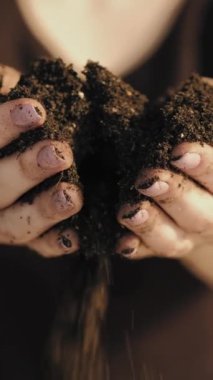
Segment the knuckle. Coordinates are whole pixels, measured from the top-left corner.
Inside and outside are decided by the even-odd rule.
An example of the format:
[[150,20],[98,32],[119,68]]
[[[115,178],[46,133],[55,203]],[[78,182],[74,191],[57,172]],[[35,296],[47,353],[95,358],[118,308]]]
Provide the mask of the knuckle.
[[204,236],[207,235],[211,235],[212,237],[213,233],[213,218],[211,217],[212,218],[205,219],[202,224],[201,227],[200,231]]
[[18,155],[17,158],[20,168],[22,175],[26,176],[25,177],[33,180],[38,178],[39,177],[40,179],[39,171],[37,167],[38,166],[34,164],[33,156],[33,152],[31,149],[30,154],[30,156],[28,151],[27,151]]
[[12,235],[8,235],[9,238],[10,236],[10,240],[8,240],[9,244],[16,245],[20,245],[25,244],[29,242],[31,240],[30,233],[29,234],[27,230],[26,234],[24,231],[21,235],[20,233],[17,235],[16,236],[11,234]]
[[17,244],[24,244],[29,243],[32,239],[31,235],[32,233],[30,229],[25,231],[25,229],[22,233],[18,232],[20,233],[15,237],[15,239],[14,243]]
[[165,251],[164,252],[162,256],[171,259],[176,259],[180,258],[184,256],[190,252],[192,248],[192,246],[191,242],[187,241],[186,241],[179,243],[175,242]]
[[181,252],[180,251],[177,247],[174,247],[170,249],[161,253],[161,256],[166,257],[164,258],[173,259],[171,258],[175,259],[180,257],[181,256]]
[[173,203],[174,201],[180,197],[184,192],[186,188],[186,184],[189,188],[189,184],[185,178],[181,176],[171,175],[169,181],[168,180],[169,186],[169,190],[164,194],[160,195],[157,197],[156,198],[160,204],[164,205]]
[[12,245],[18,243],[16,236],[12,233],[8,231],[3,231],[5,232],[0,232],[0,240],[1,244],[10,244]]
[[[4,244],[4,243],[13,245],[17,245],[24,244],[29,241],[32,240],[32,231],[30,226],[27,220],[29,220],[29,216],[26,220],[26,226],[19,220],[24,218],[22,216],[17,219],[16,218],[12,221],[10,220],[10,216],[11,208],[8,209],[5,209],[6,211],[1,214],[1,222],[0,238],[0,242]],[[14,227],[15,223],[17,223],[17,227],[16,228]],[[8,210],[9,210],[9,215],[7,211]]]

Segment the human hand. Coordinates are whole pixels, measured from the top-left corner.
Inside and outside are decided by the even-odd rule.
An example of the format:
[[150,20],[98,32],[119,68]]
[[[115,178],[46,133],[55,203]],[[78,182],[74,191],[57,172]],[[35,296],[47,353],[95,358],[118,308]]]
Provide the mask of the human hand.
[[[83,198],[80,189],[73,185],[65,182],[61,182],[49,189],[37,195],[32,204],[19,202],[19,198],[25,193],[49,177],[71,167],[73,160],[73,154],[67,142],[44,140],[35,144],[22,153],[16,153],[0,159],[0,244],[23,245],[30,247],[45,257],[57,256],[76,251],[79,244],[77,234],[71,229],[67,229],[61,233],[57,228],[57,223],[77,213],[82,208]],[[4,147],[19,137],[20,133],[36,128],[42,128],[46,117],[46,112],[42,105],[34,99],[23,98],[0,104],[0,148]],[[20,75],[13,69],[0,65],[0,74],[2,85],[1,92],[5,94],[15,85]]]
[[[172,155],[171,160],[172,165],[188,175],[190,179],[186,179],[183,175],[170,171],[159,169],[151,169],[139,174],[135,185],[138,191],[152,199],[155,202],[145,201],[135,205],[124,205],[118,213],[118,222],[125,226],[131,231],[128,235],[122,237],[117,245],[117,252],[123,254],[126,258],[133,259],[138,259],[149,256],[157,256],[173,258],[184,258],[184,261],[203,277],[205,277],[209,262],[210,252],[213,253],[213,157],[213,148],[205,144],[185,142],[175,148]],[[153,178],[160,178],[148,188],[143,188],[143,182]],[[135,216],[127,218],[128,214],[132,215],[131,210]],[[202,264],[202,268],[199,271],[199,260]],[[211,269],[211,282],[213,282],[212,267]],[[198,262],[194,262],[193,255]],[[138,210],[138,212],[134,214],[134,210]],[[206,262],[205,269],[203,263]]]

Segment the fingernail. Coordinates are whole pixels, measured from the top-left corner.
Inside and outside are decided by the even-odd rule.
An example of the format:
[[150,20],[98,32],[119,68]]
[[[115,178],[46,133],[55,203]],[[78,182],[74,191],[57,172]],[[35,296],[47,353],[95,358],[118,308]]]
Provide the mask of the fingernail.
[[122,218],[123,219],[125,219],[127,223],[129,223],[134,226],[142,224],[149,218],[149,214],[147,210],[145,209],[137,209],[130,211],[130,212],[123,215]]
[[124,249],[120,252],[118,253],[125,256],[133,255],[136,251],[136,248],[132,248],[128,247]]
[[156,181],[150,186],[148,188],[146,183],[139,184],[137,188],[139,192],[145,195],[153,197],[166,193],[168,191],[169,187],[168,183],[159,180],[157,181]]
[[73,208],[74,204],[73,206],[71,195],[71,191],[68,189],[64,190],[61,190],[53,194],[53,201],[57,210],[57,211],[62,212],[70,208]]
[[192,169],[197,168],[201,161],[201,157],[200,154],[192,152],[188,152],[181,156],[175,157],[172,158],[172,164],[183,170]]
[[12,123],[19,127],[30,127],[37,126],[40,121],[41,121],[41,117],[34,107],[30,104],[23,104],[19,105],[16,105],[10,112]]
[[72,243],[70,239],[67,237],[63,235],[61,235],[60,237],[59,235],[58,241],[61,247],[65,249],[70,248],[72,247]]
[[42,167],[43,168],[52,168],[56,167],[62,163],[66,162],[65,161],[63,154],[53,145],[49,145],[42,148],[39,152],[37,156],[37,160],[38,166]]

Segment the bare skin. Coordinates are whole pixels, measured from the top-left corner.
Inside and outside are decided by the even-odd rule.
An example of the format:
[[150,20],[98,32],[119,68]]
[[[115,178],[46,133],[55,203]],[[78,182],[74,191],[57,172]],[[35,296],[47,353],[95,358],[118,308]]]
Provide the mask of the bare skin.
[[[205,144],[201,146],[199,143],[183,143],[174,149],[171,159],[171,163],[189,176],[189,180],[184,179],[182,175],[164,170],[154,169],[139,173],[135,185],[138,191],[154,200],[154,204],[147,201],[131,206],[127,204],[122,207],[118,214],[118,222],[127,227],[131,232],[120,240],[117,245],[117,252],[121,254],[128,249],[133,251],[124,257],[131,260],[139,259],[150,256],[159,256],[180,259],[196,273],[208,283],[213,285],[212,267],[213,231],[213,148]],[[138,186],[144,181],[155,176],[160,178],[151,187],[144,189],[139,189]],[[137,208],[140,210],[131,218],[127,219],[122,216],[128,212]],[[212,84],[213,79],[203,79]],[[180,159],[173,161],[173,157],[180,157]]]
[[[213,248],[213,148],[207,145],[202,146],[197,143],[184,143],[174,149],[173,156],[182,156],[178,161],[170,161],[173,165],[189,175],[190,180],[185,180],[182,175],[163,170],[153,169],[139,174],[136,183],[136,188],[143,180],[158,175],[159,181],[147,189],[137,190],[153,199],[154,203],[146,201],[134,206],[124,205],[118,213],[118,222],[127,227],[130,232],[117,243],[116,251],[121,254],[129,248],[133,251],[124,257],[131,260],[140,259],[150,256],[160,256],[181,259],[204,279],[213,283],[212,275],[208,276],[209,260],[209,253]],[[83,203],[83,197],[79,189],[66,183],[62,183],[58,186],[48,190],[37,197],[32,205],[20,204],[16,201],[20,196],[48,177],[70,167],[73,161],[73,155],[67,143],[46,140],[38,143],[20,155],[15,154],[0,161],[0,243],[26,245],[46,257],[58,256],[68,253],[73,253],[80,247],[76,232],[70,229],[64,232],[64,237],[71,241],[71,246],[66,246],[57,228],[52,228],[60,221],[80,211]],[[13,101],[0,105],[0,147],[5,146],[14,139],[22,132],[30,128],[41,128],[45,120],[46,114],[41,104],[32,99],[23,99]],[[5,93],[17,82],[19,74],[11,68],[1,66],[0,70],[3,75],[3,92]],[[139,208],[141,209],[133,218],[125,219],[121,217],[131,209]],[[70,204],[66,204],[64,191],[68,192],[72,200]],[[31,119],[27,120],[23,111],[26,107],[26,112],[31,112]],[[56,155],[55,147],[63,153],[64,159]],[[35,113],[35,105],[39,108],[41,116]],[[19,114],[19,105],[25,106]],[[44,236],[40,237],[45,231],[49,231]],[[202,255],[202,265],[199,259]]]
[[[25,245],[35,250],[40,254],[46,257],[58,256],[75,251],[79,248],[78,238],[76,233],[69,229],[60,234],[56,226],[57,223],[77,213],[81,209],[83,202],[83,197],[80,190],[76,186],[63,182],[38,195],[32,204],[22,204],[17,201],[20,196],[47,178],[70,167],[73,162],[73,154],[68,144],[64,142],[45,140],[36,144],[21,154],[14,154],[8,157],[1,159],[0,164],[0,243],[5,244]],[[0,105],[0,147],[3,147],[18,137],[20,133],[30,129],[38,128],[42,128],[46,117],[46,112],[42,105],[33,99],[17,99]],[[4,66],[0,66],[0,73],[3,77],[3,82],[2,93],[7,93],[16,83],[20,74],[13,69]],[[69,196],[70,201],[67,201],[67,193]],[[48,231],[43,237],[39,236]],[[39,113],[36,112],[36,106],[39,110]],[[60,155],[56,154],[60,151]]]

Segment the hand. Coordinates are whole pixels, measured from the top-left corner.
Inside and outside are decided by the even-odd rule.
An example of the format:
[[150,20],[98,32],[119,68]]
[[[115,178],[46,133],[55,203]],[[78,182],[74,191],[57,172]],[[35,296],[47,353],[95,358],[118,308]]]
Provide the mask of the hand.
[[[155,202],[145,201],[135,205],[125,204],[118,213],[118,221],[123,225],[127,227],[131,232],[127,235],[121,238],[117,245],[117,252],[124,255],[129,259],[138,259],[149,256],[156,256],[174,258],[186,258],[184,260],[192,269],[209,282],[213,283],[213,271],[210,267],[210,261],[213,265],[212,257],[213,251],[213,147],[196,143],[183,143],[174,149],[171,159],[171,164],[178,168],[189,176],[189,179],[185,179],[183,175],[170,171],[158,169],[151,169],[139,174],[135,184],[138,191],[147,196]],[[160,179],[147,189],[137,188],[147,179],[156,177]],[[129,211],[138,210],[133,217],[127,218]],[[178,160],[172,159],[179,156]],[[197,259],[197,263],[193,258]]]
[[[55,225],[59,222],[77,213],[81,209],[83,201],[80,189],[75,186],[65,182],[58,184],[36,196],[32,204],[18,202],[19,197],[47,178],[70,167],[73,162],[72,151],[66,142],[46,140],[37,143],[22,153],[13,154],[0,160],[0,244],[26,245],[46,257],[56,256],[73,252],[78,249],[79,242],[76,233],[69,228],[61,234]],[[17,139],[20,134],[31,129],[42,128],[46,117],[46,111],[40,103],[32,99],[23,98],[0,104],[0,149]],[[0,65],[0,75],[3,84],[1,91],[5,93],[16,84],[19,74],[13,69]],[[42,235],[47,230],[47,234]]]

